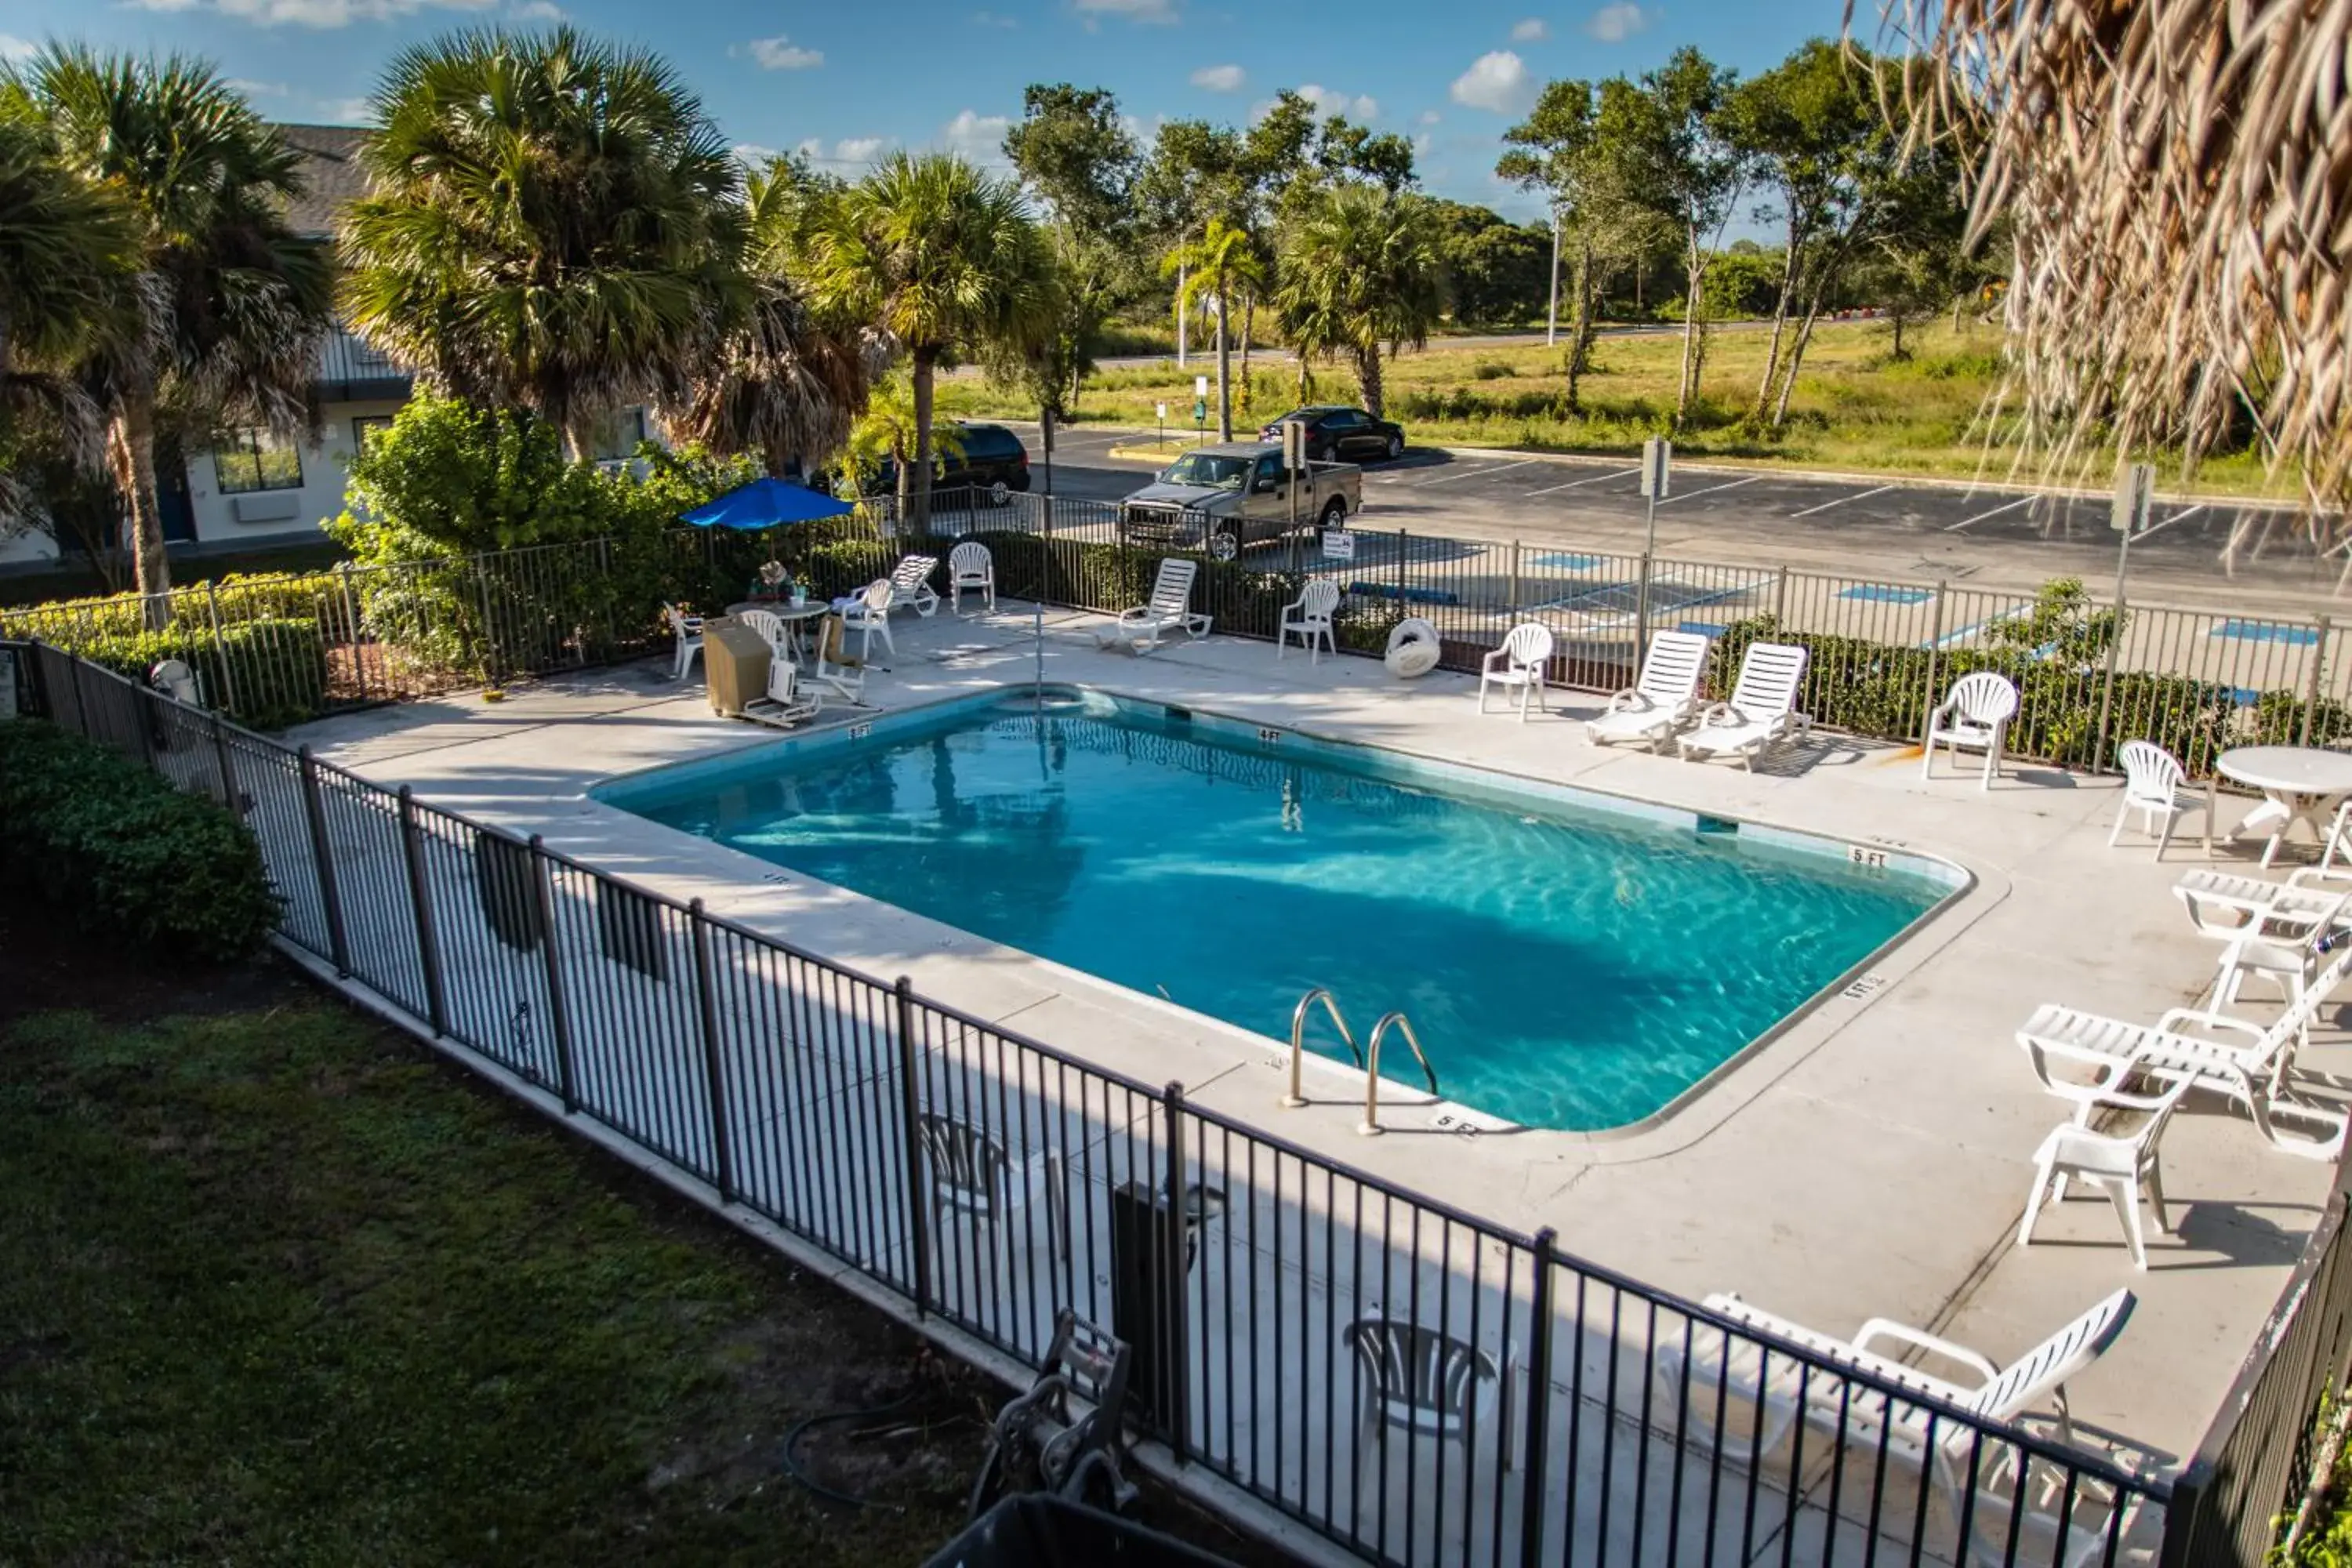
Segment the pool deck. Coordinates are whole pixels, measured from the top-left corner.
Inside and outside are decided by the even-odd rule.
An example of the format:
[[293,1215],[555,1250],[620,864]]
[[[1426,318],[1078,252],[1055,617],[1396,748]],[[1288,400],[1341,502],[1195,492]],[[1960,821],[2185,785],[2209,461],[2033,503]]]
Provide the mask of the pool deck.
[[[1399,683],[1373,659],[1284,658],[1262,643],[1210,637],[1139,658],[1095,647],[1096,616],[1049,611],[1043,641],[1045,679],[1190,705],[1270,725],[1734,817],[1941,855],[1972,872],[1975,884],[1847,991],[1821,1004],[1658,1124],[1614,1137],[1528,1131],[1469,1137],[1434,1126],[1443,1110],[1406,1094],[1383,1100],[1384,1138],[1358,1135],[1360,1079],[1337,1068],[1310,1070],[1307,1110],[1279,1110],[1283,1069],[1274,1043],[586,800],[585,788],[616,774],[764,742],[774,731],[711,716],[699,688],[671,682],[666,660],[536,682],[492,706],[469,694],[338,717],[299,732],[326,761],[546,841],[552,847],[884,978],[909,974],[920,992],[1150,1084],[1181,1080],[1192,1100],[1498,1223],[1558,1230],[1563,1250],[1694,1298],[1730,1289],[1772,1312],[1843,1334],[1874,1315],[1916,1322],[2006,1362],[2120,1285],[2141,1298],[2126,1334],[2070,1391],[2079,1427],[2120,1436],[2160,1466],[2178,1464],[2203,1435],[2324,1205],[2331,1167],[2270,1148],[2244,1117],[2204,1098],[2187,1104],[2162,1145],[2175,1234],[2151,1235],[2149,1268],[2135,1271],[2108,1205],[2077,1200],[2044,1215],[2032,1249],[2012,1246],[2037,1145],[2065,1108],[2041,1091],[2011,1032],[2039,1002],[2058,1001],[2140,1021],[2199,998],[2211,979],[2215,948],[2191,931],[2168,887],[2204,855],[2190,827],[2159,865],[2144,839],[2106,847],[2117,784],[2013,763],[1989,794],[1977,788],[1974,760],[1923,784],[1916,751],[1823,734],[1757,773],[1588,744],[1579,722],[1597,700],[1554,690],[1550,716],[1476,715],[1471,680],[1449,674]],[[898,621],[895,668],[868,680],[867,701],[891,709],[1033,679],[1038,648],[1025,605],[988,616]],[[2331,1008],[2300,1063],[2306,1075],[2352,1079],[2352,1041]],[[1383,1001],[1343,998],[1362,1017]]]

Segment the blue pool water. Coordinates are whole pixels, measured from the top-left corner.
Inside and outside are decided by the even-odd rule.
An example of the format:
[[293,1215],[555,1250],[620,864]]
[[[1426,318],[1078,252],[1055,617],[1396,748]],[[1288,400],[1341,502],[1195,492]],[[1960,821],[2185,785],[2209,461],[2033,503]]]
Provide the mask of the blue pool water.
[[[1517,1123],[1577,1131],[1620,1127],[1659,1111],[1931,908],[1962,879],[1940,863],[1898,855],[1883,869],[1849,866],[1844,845],[1622,803],[1064,688],[1039,701],[1025,689],[785,741],[606,784],[596,795],[620,808],[1270,1037],[1286,1037],[1293,1006],[1309,985],[1330,986],[1360,1031],[1391,1006],[1409,1013],[1449,1099]],[[1383,1077],[1417,1081],[1409,1052],[1383,1058]]]

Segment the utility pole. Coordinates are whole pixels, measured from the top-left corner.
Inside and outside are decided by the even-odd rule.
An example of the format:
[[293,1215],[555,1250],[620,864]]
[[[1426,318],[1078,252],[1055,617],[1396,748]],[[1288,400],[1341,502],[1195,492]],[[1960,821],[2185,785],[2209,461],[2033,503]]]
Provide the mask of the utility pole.
[[1551,253],[1549,273],[1549,297],[1547,320],[1547,346],[1556,345],[1559,278],[1561,225],[1557,204],[1550,208],[1551,228]]

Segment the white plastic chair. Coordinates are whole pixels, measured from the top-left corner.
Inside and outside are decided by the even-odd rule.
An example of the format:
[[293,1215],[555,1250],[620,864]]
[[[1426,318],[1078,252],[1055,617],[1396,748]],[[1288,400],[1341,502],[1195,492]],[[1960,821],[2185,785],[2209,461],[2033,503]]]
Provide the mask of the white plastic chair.
[[1339,584],[1328,578],[1318,578],[1306,584],[1299,599],[1282,607],[1277,641],[1277,659],[1286,653],[1287,638],[1296,634],[1310,654],[1310,663],[1318,662],[1322,649],[1328,646],[1335,655],[1334,617],[1342,595]]
[[2322,971],[2326,954],[2344,942],[2352,891],[2331,896],[2289,887],[2264,907],[2231,939],[2222,953],[2214,990],[2214,1010],[2225,1011],[2234,1006],[2243,981],[2251,975],[2277,984],[2289,1006],[2297,1004]]
[[2126,786],[2110,836],[2109,847],[2117,843],[2128,815],[2136,810],[2142,814],[2144,833],[2157,839],[2157,858],[2160,860],[2179,818],[2189,811],[2205,809],[2204,798],[2185,788],[2186,773],[2182,764],[2165,749],[2147,740],[2131,740],[2121,744],[2116,757],[2126,774]]
[[688,679],[694,661],[703,654],[704,620],[701,616],[686,614],[675,605],[666,602],[663,606],[666,621],[675,633],[674,679],[683,680]]
[[929,586],[929,576],[938,564],[937,557],[910,553],[900,560],[888,579],[895,593],[893,604],[911,606],[919,617],[928,618],[934,615],[940,604],[940,595]]
[[872,638],[878,632],[887,650],[895,657],[895,645],[887,619],[897,599],[893,581],[881,577],[868,585],[860,595],[835,603],[845,632],[854,631],[860,633],[859,659],[862,665],[869,657]]
[[1518,715],[1524,723],[1531,700],[1538,710],[1548,711],[1544,696],[1546,670],[1554,648],[1553,634],[1548,626],[1536,623],[1522,623],[1512,627],[1501,646],[1486,656],[1482,663],[1478,691],[1479,712],[1487,713],[1487,693],[1491,686],[1518,690]]
[[1500,1367],[1494,1355],[1442,1331],[1388,1317],[1376,1303],[1366,1314],[1345,1326],[1342,1338],[1354,1352],[1362,1384],[1357,1458],[1359,1470],[1374,1453],[1385,1455],[1390,1429],[1402,1430],[1410,1437],[1458,1442],[1467,1449],[1471,1433],[1486,1420],[1490,1407],[1497,1413],[1496,1438],[1506,1469],[1514,1466],[1510,1352],[1507,1349]]
[[[2016,1246],[2028,1247],[2044,1204],[2063,1203],[2069,1180],[2077,1180],[2107,1196],[2116,1210],[2137,1268],[2146,1268],[2147,1257],[2140,1216],[2140,1196],[2147,1195],[2159,1233],[2170,1233],[2162,1191],[2159,1142],[2169,1120],[2191,1081],[2178,1078],[2154,1096],[2137,1095],[2112,1089],[2084,1103],[2078,1116],[2053,1129],[2035,1152],[2035,1179],[2018,1232]],[[2106,1109],[2137,1112],[2141,1120],[2133,1131],[2095,1130],[2085,1124],[2089,1118]],[[2133,1075],[2127,1067],[2118,1081],[2128,1081]]]
[[1808,654],[1802,647],[1758,642],[1747,648],[1731,699],[1706,710],[1697,725],[1681,735],[1678,743],[1683,758],[1736,753],[1752,773],[1758,757],[1775,742],[1793,737],[1810,728],[1810,720],[1797,711],[1796,703]]
[[1199,566],[1194,560],[1169,556],[1159,563],[1150,603],[1122,611],[1116,625],[1097,639],[1105,647],[1123,646],[1139,654],[1155,650],[1167,632],[1180,629],[1194,639],[1206,635],[1213,620],[1210,616],[1191,612],[1190,599]]
[[1586,723],[1588,738],[1596,744],[1638,740],[1655,750],[1697,714],[1698,690],[1709,653],[1710,640],[1702,634],[1663,630],[1654,634],[1633,686],[1614,692],[1601,714]]
[[155,663],[148,672],[149,684],[153,689],[187,706],[201,708],[203,704],[200,680],[193,669],[184,659],[167,658]]
[[995,584],[992,553],[985,544],[973,541],[958,543],[951,551],[949,559],[950,577],[950,585],[952,613],[961,615],[961,595],[968,588],[980,593],[988,610],[992,612],[995,607]]
[[2014,684],[1992,671],[1977,671],[1964,676],[1951,687],[1945,701],[1928,716],[1923,752],[1922,779],[1930,777],[1937,743],[1945,743],[1957,767],[1958,752],[1964,749],[1984,752],[1985,763],[1980,787],[1987,791],[1999,771],[2007,729],[2020,708],[2020,695]]
[[1041,1198],[1046,1212],[1052,1257],[1066,1259],[1070,1250],[1062,1159],[1055,1150],[1039,1150],[1017,1160],[989,1132],[952,1115],[923,1110],[918,1117],[918,1134],[930,1174],[935,1238],[944,1254],[951,1246],[940,1218],[951,1212],[988,1226],[995,1238],[1008,1240],[1007,1228],[999,1221],[1028,1212]]
[[1423,617],[1407,617],[1391,628],[1385,645],[1384,662],[1390,672],[1401,679],[1412,679],[1428,674],[1443,660],[1443,645],[1435,624]]
[[770,647],[772,665],[778,662],[789,664],[795,661],[792,635],[786,622],[771,611],[754,609],[742,612],[736,617],[744,626],[761,637]]
[[822,711],[823,700],[822,691],[810,689],[801,682],[799,668],[789,658],[773,657],[771,663],[764,698],[745,705],[742,717],[772,727],[790,729],[814,719]]

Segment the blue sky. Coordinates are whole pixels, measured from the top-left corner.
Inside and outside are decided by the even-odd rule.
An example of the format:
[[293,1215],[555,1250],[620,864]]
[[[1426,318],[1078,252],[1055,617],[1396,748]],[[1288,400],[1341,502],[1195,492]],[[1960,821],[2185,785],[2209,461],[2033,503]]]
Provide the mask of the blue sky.
[[703,99],[729,137],[748,150],[800,148],[845,174],[889,147],[951,147],[992,162],[1026,82],[1064,80],[1113,89],[1144,137],[1160,119],[1201,118],[1242,124],[1280,87],[1300,89],[1376,126],[1415,138],[1425,184],[1434,193],[1533,216],[1537,205],[1492,179],[1498,135],[1550,78],[1639,72],[1686,42],[1746,72],[1768,68],[1809,36],[1836,34],[1840,0],[1581,0],[1563,10],[1517,0],[1236,6],[1228,0],[943,0],[877,5],[760,5],[717,0],[5,0],[0,6],[0,53],[19,53],[54,34],[110,47],[191,51],[214,59],[273,119],[358,123],[382,63],[397,48],[452,27],[494,22],[526,25],[560,17],[664,50]]

